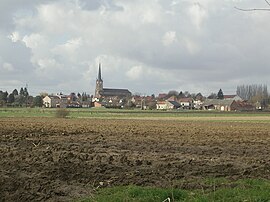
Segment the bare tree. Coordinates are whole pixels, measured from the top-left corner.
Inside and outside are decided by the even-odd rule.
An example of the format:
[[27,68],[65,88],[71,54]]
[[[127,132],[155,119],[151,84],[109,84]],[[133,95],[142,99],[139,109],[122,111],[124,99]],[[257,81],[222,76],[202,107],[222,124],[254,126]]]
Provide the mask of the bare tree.
[[[252,8],[242,9],[244,8],[234,7],[237,9],[243,11],[270,11],[270,8]],[[264,1],[268,4],[269,7],[270,7],[270,2],[267,0]]]

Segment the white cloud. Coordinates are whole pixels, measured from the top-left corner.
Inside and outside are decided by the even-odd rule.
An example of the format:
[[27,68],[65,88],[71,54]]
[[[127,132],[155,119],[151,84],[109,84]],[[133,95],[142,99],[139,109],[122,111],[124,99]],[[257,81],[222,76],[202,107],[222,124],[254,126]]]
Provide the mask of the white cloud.
[[33,33],[28,36],[27,35],[23,37],[22,41],[25,43],[26,47],[31,48],[33,51],[33,49],[37,49],[42,48],[46,43],[47,45],[47,42],[46,37],[42,36],[42,35],[37,33]]
[[168,46],[177,41],[176,32],[174,31],[169,31],[165,33],[162,39],[162,41],[164,46]]
[[143,70],[142,66],[133,66],[131,69],[126,72],[126,74],[128,77],[129,78],[132,80],[137,80],[141,78],[143,74]]
[[14,71],[14,68],[12,64],[10,63],[4,62],[6,63],[3,63],[2,67],[4,71],[6,71],[10,72]]
[[195,25],[198,30],[200,30],[202,25],[202,24],[207,17],[207,11],[203,8],[201,4],[197,2],[198,3],[193,3],[193,5],[191,5],[189,9],[189,13],[191,18],[192,23]]
[[193,55],[199,52],[200,50],[200,46],[195,42],[186,37],[185,39],[184,37],[184,42],[187,49],[190,54]]
[[14,32],[9,35],[8,34],[8,38],[13,42],[16,42],[20,40],[21,38],[20,39],[20,34],[19,33],[15,31],[16,32]]

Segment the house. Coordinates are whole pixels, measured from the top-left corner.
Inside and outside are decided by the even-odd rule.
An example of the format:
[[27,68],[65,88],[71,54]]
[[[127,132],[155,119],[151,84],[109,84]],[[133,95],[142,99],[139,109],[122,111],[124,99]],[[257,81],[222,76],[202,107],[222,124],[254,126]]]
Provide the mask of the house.
[[50,96],[45,96],[43,99],[43,105],[47,108],[55,108],[59,106],[60,106],[60,101],[61,101],[59,96],[58,96],[48,95]]
[[179,101],[180,104],[183,109],[193,109],[194,105],[193,107],[193,102],[194,102],[192,98],[188,98],[187,97],[183,98],[180,98]]
[[177,97],[174,95],[170,97],[166,100],[171,101],[178,101]]
[[237,107],[236,101],[232,100],[215,99],[207,99],[203,104],[203,106],[202,106],[204,110],[210,110],[227,111],[234,111],[238,108]]
[[95,101],[94,103],[94,107],[99,108],[100,107],[104,107],[104,103],[103,102]]
[[132,97],[131,100],[131,101],[136,108],[141,108],[141,107],[143,103],[142,104],[143,98],[141,96],[137,95],[136,95]]
[[224,95],[224,100],[232,100],[239,101],[243,101],[243,100],[240,96],[236,95]]
[[255,106],[252,104],[246,101],[236,101],[236,110],[239,111],[253,111],[255,110]]
[[168,95],[165,93],[160,93],[157,98],[159,100],[165,100],[166,99]]
[[156,109],[161,110],[168,110],[177,109],[181,107],[181,106],[178,102],[174,101],[170,101],[166,100],[167,101],[158,101],[156,105]]
[[201,110],[202,109],[203,101],[201,100],[195,100],[194,99],[193,104],[194,109]]

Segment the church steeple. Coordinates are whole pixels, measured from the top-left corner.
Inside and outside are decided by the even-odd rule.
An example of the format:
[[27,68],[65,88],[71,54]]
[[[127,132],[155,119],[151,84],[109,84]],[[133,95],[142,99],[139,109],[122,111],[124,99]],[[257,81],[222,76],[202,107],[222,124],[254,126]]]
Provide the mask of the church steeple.
[[102,81],[101,72],[101,64],[99,63],[98,75],[98,79],[96,80],[101,81]]
[[101,97],[101,93],[103,90],[103,81],[101,75],[101,65],[99,62],[98,75],[96,82],[95,96],[96,98],[100,98]]

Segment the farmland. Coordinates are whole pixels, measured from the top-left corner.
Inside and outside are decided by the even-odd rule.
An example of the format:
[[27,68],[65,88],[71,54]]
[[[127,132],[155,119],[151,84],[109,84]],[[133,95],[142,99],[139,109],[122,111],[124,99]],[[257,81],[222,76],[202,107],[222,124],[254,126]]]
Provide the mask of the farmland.
[[229,183],[215,183],[215,190],[225,186],[233,187],[236,182],[247,179],[261,179],[268,183],[270,179],[270,120],[268,114],[240,114],[230,113],[226,114],[212,113],[136,113],[108,111],[101,112],[71,111],[69,118],[63,119],[53,118],[53,111],[32,111],[25,108],[24,112],[1,111],[0,126],[0,152],[1,156],[0,167],[0,201],[6,201],[64,201],[90,197],[94,198],[96,191],[109,187],[114,187],[131,185],[140,187],[171,188],[186,190],[206,190],[213,185],[206,179],[221,179]]

